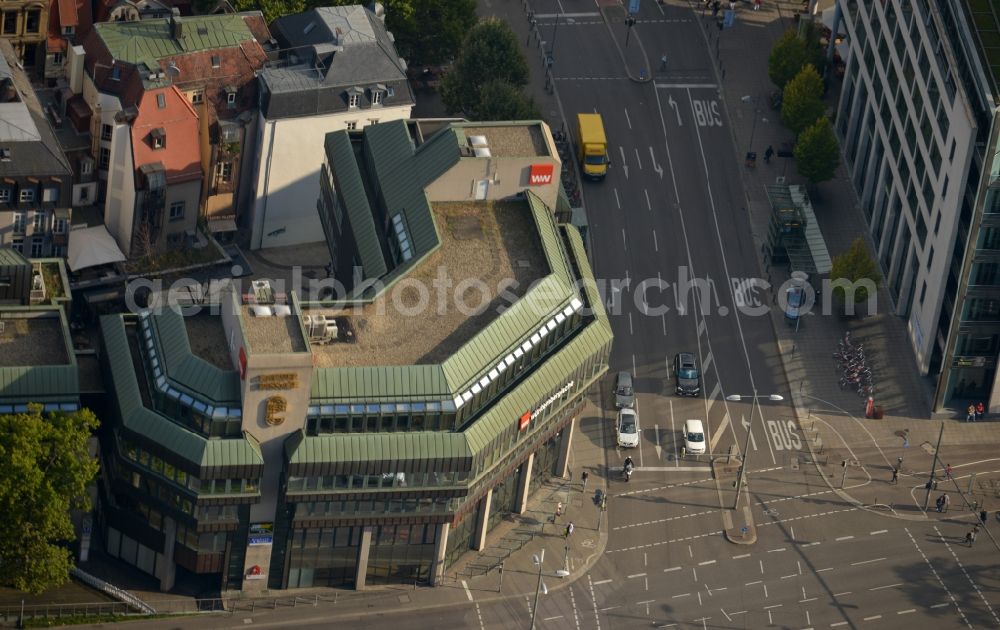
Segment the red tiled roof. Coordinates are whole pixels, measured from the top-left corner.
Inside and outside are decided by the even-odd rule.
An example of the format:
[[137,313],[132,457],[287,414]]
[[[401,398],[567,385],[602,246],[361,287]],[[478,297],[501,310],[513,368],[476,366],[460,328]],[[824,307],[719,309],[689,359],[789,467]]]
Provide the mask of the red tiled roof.
[[77,0],[57,0],[60,25],[64,27],[67,26],[71,26],[75,27],[79,25],[77,10]]
[[256,40],[262,45],[272,38],[272,36],[262,15],[259,11],[252,11],[243,15],[244,21]]
[[[212,123],[219,118],[228,119],[245,110],[256,107],[256,71],[262,68],[267,55],[256,40],[243,40],[239,47],[217,48],[160,60],[160,67],[165,71],[172,61],[180,71],[179,79],[174,84],[182,90],[189,91],[197,88],[203,91],[205,100],[212,106],[209,110]],[[226,88],[237,88],[237,100],[234,107],[230,108],[227,99]],[[218,67],[214,67],[213,57],[218,57]]]
[[[137,172],[143,165],[161,163],[165,169],[167,184],[199,179],[202,173],[200,159],[198,134],[199,130],[197,114],[183,94],[173,85],[166,88],[148,90],[143,94],[138,106],[138,115],[132,125],[131,131],[134,166]],[[156,129],[162,129],[165,134],[164,149],[153,149],[152,133]],[[165,107],[159,109],[157,96],[163,94]]]

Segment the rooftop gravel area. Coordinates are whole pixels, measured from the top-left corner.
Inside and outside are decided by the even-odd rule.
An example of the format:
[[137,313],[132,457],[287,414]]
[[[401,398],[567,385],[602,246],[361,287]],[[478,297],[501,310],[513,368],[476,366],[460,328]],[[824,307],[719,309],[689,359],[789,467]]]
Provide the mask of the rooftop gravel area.
[[28,317],[17,314],[0,312],[0,367],[66,365],[70,363],[66,349],[66,342],[60,320],[55,313],[32,314]]

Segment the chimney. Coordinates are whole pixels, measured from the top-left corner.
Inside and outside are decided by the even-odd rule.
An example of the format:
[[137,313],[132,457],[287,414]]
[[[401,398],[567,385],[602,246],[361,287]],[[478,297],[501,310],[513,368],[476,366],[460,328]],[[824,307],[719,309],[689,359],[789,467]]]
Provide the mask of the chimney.
[[170,21],[171,35],[175,40],[179,40],[183,38],[183,25],[180,14],[180,10],[176,7],[172,7]]

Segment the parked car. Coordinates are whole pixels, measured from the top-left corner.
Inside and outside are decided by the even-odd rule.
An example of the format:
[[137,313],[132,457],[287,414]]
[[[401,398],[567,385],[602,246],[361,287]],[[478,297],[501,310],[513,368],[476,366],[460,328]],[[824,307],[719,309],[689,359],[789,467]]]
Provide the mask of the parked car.
[[627,371],[619,371],[615,381],[614,395],[615,393],[615,405],[617,409],[626,408],[633,408],[635,401],[632,374]]
[[698,396],[701,391],[701,375],[698,367],[696,358],[694,353],[682,352],[675,355],[674,365],[675,390],[677,395],[688,396]]
[[624,448],[634,448],[638,446],[639,442],[639,429],[637,412],[633,409],[629,408],[623,408],[619,412],[616,428],[618,446]]
[[706,451],[706,441],[702,421],[695,419],[687,419],[684,424],[684,446],[687,453],[694,454],[704,454]]

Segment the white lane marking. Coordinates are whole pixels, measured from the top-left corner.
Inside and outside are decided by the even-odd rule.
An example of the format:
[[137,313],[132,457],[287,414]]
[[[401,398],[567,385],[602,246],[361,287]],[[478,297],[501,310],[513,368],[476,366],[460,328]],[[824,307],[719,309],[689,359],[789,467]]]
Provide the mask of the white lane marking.
[[784,605],[782,604],[775,604],[777,605],[772,605],[763,607],[764,610],[767,610],[775,608],[781,607]]
[[870,533],[869,535],[877,535],[884,534],[888,532],[888,530],[882,529],[884,530],[879,530],[871,532]]
[[600,585],[608,583],[610,583],[614,580],[610,579],[604,579],[606,580],[602,580],[594,582],[593,581],[593,585]]
[[[627,252],[628,247],[627,244],[626,234],[624,228],[622,230],[623,246]],[[620,210],[620,206],[619,204],[619,208]],[[617,197],[617,192],[616,195]]]
[[600,630],[600,620],[599,613],[597,607],[597,602],[596,595],[594,589],[594,585],[589,574],[588,575],[588,586],[590,593],[595,620],[597,630]]
[[819,598],[815,597],[810,597],[812,598],[808,598],[800,600],[799,599],[799,603],[804,603],[817,600]]
[[868,560],[855,562],[851,563],[851,566],[855,566],[867,564],[881,561],[886,560],[885,556],[880,558],[877,558]]
[[790,575],[783,576],[779,579],[785,580],[783,579],[789,579],[793,578],[798,577],[798,574],[792,574]]
[[882,615],[875,615],[873,616],[865,617],[864,616],[863,621],[870,621],[880,619],[882,618]]
[[604,612],[610,610],[616,609],[622,607],[619,605],[614,605],[616,606],[612,606],[599,609],[600,612]]
[[664,572],[670,572],[679,570],[683,567],[677,566],[673,567],[672,567],[664,569]]
[[732,620],[730,616],[723,610],[725,609],[720,608],[720,610],[726,618],[730,623]]
[[756,585],[756,584],[760,584],[763,582],[760,580],[756,581],[750,582],[745,583],[745,586]]
[[836,597],[839,597],[849,595],[853,592],[847,591],[849,592],[836,593],[832,596]]
[[630,119],[627,108],[628,107],[624,108],[624,111],[629,129],[630,129],[631,131],[632,127]]
[[472,594],[469,588],[466,580],[462,580],[462,584],[466,594],[469,601],[474,601],[473,598]]
[[739,559],[748,557],[752,554],[746,553],[748,554],[742,554],[734,556],[732,556],[732,559]]
[[833,567],[830,567],[821,569],[814,571],[817,573],[833,570],[835,568]]
[[652,232],[653,239],[654,243],[654,251],[658,253],[658,243],[655,228]]
[[[613,190],[616,202],[618,209],[621,209],[621,205],[617,189],[615,187]],[[624,229],[623,232],[624,234]]]
[[952,604],[946,602],[944,603],[943,603],[932,605],[929,608],[933,609],[938,608],[949,606]]
[[855,537],[852,535],[848,536],[845,536],[836,538],[835,541],[840,542],[838,541],[843,541],[852,539]]
[[715,84],[707,83],[654,83],[654,87],[658,89],[695,89],[699,88],[712,89],[716,89],[719,87]]
[[638,149],[636,146],[635,150],[638,166],[639,169],[642,170],[642,164],[641,159],[639,155]]
[[896,615],[901,615],[908,614],[916,612],[916,609],[909,609],[905,610],[897,611]]
[[644,573],[640,573],[638,574],[632,574],[627,576],[628,579],[632,579],[640,577],[644,577],[648,574]]
[[764,569],[762,560],[759,560],[759,565],[761,574],[763,575],[764,573]]
[[697,595],[699,606],[703,605],[702,598],[700,591],[696,593]]
[[598,12],[561,12],[559,13],[537,13],[532,16],[536,19],[553,19],[558,17],[561,18],[575,18],[598,17],[602,15]]
[[675,595],[671,598],[678,598],[687,597],[691,595],[690,593],[685,593],[683,594]]
[[644,189],[644,192],[647,203],[647,208],[650,212],[652,210],[650,197],[647,189]]
[[961,618],[969,628],[974,628],[959,605],[957,600],[944,582],[931,562],[924,553],[913,536],[909,529],[904,527],[904,529],[914,546],[920,554],[936,579],[951,601],[955,606]]
[[943,536],[935,524],[934,528],[939,537],[953,557],[956,563],[970,584],[979,596],[994,619],[995,623],[1000,627],[1000,619],[984,596],[978,584],[973,580],[950,544]]
[[848,624],[848,622],[847,621],[843,621],[841,622],[831,623],[830,627],[838,627],[843,626]]
[[707,560],[709,561],[698,562],[699,566],[705,566],[713,564],[717,563],[716,562],[716,560]]
[[884,586],[874,587],[867,589],[870,591],[875,591],[884,589],[888,588],[892,588],[900,586],[902,586],[902,583],[896,583],[894,584],[886,585]]
[[767,553],[778,552],[786,551],[786,548],[783,547],[783,548],[772,549],[767,551]]
[[555,616],[544,618],[543,621],[550,621],[564,618],[564,615],[557,615],[559,616]]

